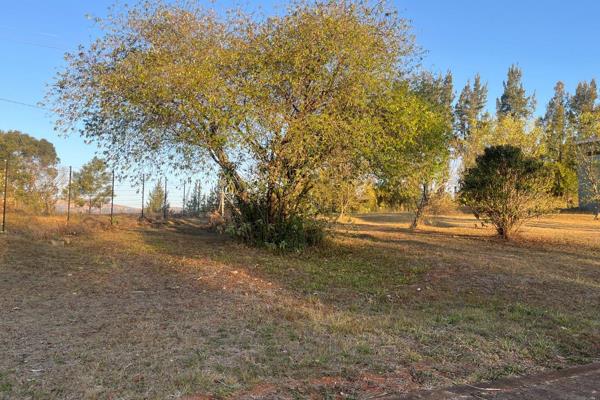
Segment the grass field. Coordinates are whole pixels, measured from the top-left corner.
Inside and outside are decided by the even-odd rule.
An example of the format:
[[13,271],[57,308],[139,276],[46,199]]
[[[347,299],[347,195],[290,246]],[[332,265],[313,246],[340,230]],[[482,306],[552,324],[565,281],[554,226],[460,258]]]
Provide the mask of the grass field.
[[247,247],[202,229],[201,221],[176,221],[158,228],[120,217],[117,228],[110,229],[95,220],[81,222],[66,230],[60,221],[42,218],[0,238],[0,399],[70,399],[347,398],[366,399],[412,390],[526,374],[600,360],[600,224],[587,215],[557,215],[530,222],[517,241],[508,244],[493,237],[492,229],[478,228],[473,218],[460,214],[430,218],[418,232],[408,231],[408,216],[400,214],[355,215],[350,223],[339,225],[322,247],[288,255]]

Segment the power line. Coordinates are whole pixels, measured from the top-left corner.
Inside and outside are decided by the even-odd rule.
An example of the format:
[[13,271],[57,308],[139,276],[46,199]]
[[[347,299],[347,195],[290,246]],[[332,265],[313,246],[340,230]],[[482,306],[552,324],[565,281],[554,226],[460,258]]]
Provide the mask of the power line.
[[2,101],[8,103],[19,105],[32,108],[38,109],[46,111],[51,111],[43,107],[36,105],[18,101],[0,97],[0,101]]

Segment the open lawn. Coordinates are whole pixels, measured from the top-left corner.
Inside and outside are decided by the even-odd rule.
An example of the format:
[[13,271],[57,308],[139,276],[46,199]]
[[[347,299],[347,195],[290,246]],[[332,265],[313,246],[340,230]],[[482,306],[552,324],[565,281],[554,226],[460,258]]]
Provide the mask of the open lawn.
[[[462,214],[432,218],[417,232],[408,231],[408,215],[373,214],[355,216],[349,224],[338,225],[324,246],[299,253],[278,254],[262,249],[254,249],[202,229],[202,221],[174,221],[163,227],[144,226],[121,216],[117,229],[103,228],[100,223],[83,222],[66,230],[57,221],[37,219],[31,230],[0,236],[0,399],[69,399],[344,398],[366,399],[405,391],[533,373],[600,360],[600,224],[587,215],[557,215],[533,221],[525,227],[521,238],[511,244],[497,240],[490,228],[477,228],[475,220]],[[65,242],[49,240],[63,238],[72,230],[79,231]]]

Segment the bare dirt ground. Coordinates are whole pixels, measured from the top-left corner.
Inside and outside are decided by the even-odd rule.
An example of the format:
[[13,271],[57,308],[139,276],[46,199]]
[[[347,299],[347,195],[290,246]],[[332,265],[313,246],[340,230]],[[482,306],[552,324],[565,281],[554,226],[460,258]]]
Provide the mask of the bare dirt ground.
[[86,222],[67,229],[56,221],[37,219],[35,223],[0,238],[0,399],[81,399],[336,398],[365,399],[417,389],[441,387],[541,372],[591,362],[600,359],[600,224],[587,215],[557,215],[530,222],[519,240],[509,244],[494,238],[490,228],[476,228],[476,220],[462,214],[430,218],[418,232],[409,232],[407,215],[375,214],[354,217],[350,223],[339,225],[322,247],[291,254],[278,254],[262,249],[253,249],[202,229],[201,221],[175,221],[159,228],[120,217],[118,227],[109,229],[104,222]]
[[385,397],[381,400],[475,400],[480,399],[501,400],[600,400],[600,363],[596,363],[549,372],[532,376],[513,378],[507,378],[487,383],[478,383],[471,385],[464,385],[438,390],[413,392],[405,395]]

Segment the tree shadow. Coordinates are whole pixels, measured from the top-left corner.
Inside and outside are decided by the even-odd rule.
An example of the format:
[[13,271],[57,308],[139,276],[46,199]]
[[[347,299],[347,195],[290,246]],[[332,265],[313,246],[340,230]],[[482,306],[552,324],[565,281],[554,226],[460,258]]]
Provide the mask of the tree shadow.
[[[190,224],[183,221],[158,230],[141,230],[144,241],[170,256],[200,258],[225,266],[230,270],[244,270],[247,275],[268,282],[306,300],[316,296],[323,303],[341,310],[361,310],[366,314],[386,312],[390,307],[412,307],[416,304],[425,304],[432,299],[428,294],[414,296],[416,288],[431,284],[432,280],[450,296],[445,301],[461,304],[480,291],[483,297],[492,293],[509,301],[516,296],[523,296],[512,284],[524,280],[539,282],[550,280],[576,286],[578,278],[562,278],[575,273],[596,282],[596,274],[588,268],[599,261],[596,256],[585,252],[567,251],[564,247],[550,249],[504,241],[493,236],[420,231],[412,231],[408,228],[379,225],[344,226],[351,229],[336,229],[325,245],[296,253],[278,253],[262,248],[248,247],[226,236],[207,230],[206,226]],[[514,282],[505,287],[497,287],[498,279]],[[542,270],[547,270],[547,276],[537,276]]]

